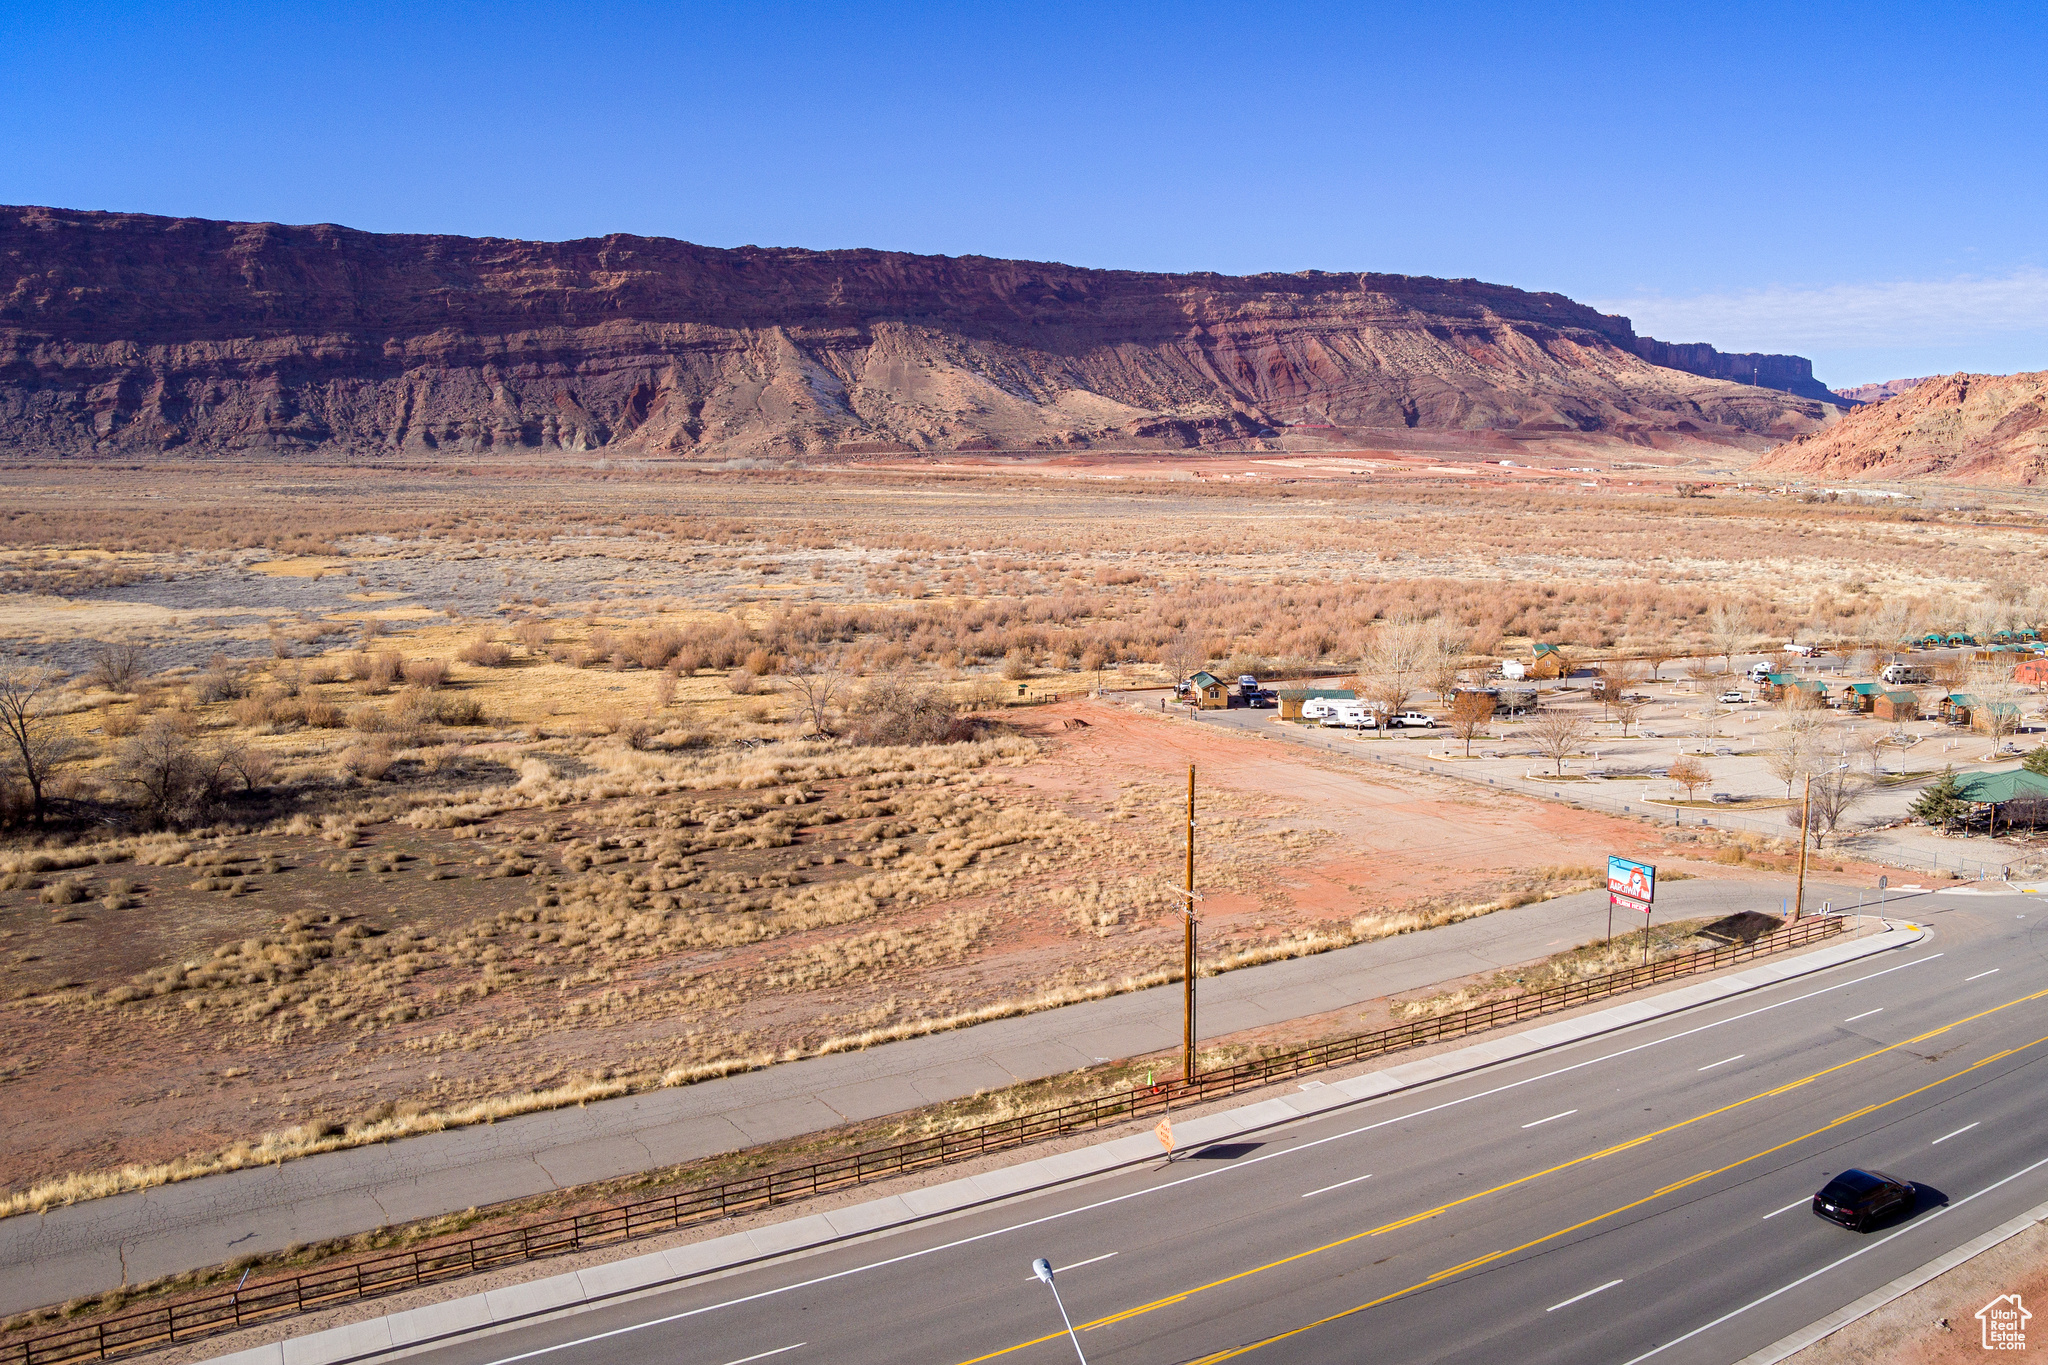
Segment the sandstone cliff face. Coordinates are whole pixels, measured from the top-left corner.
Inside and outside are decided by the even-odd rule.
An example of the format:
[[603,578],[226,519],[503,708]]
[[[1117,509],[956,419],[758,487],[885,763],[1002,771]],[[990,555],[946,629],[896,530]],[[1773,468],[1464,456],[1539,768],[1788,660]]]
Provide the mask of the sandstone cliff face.
[[[1680,432],[1759,448],[1821,427],[1840,410],[1818,399],[1704,376],[1744,369],[1710,348],[1664,348],[1611,317],[1563,298],[1470,281],[1375,275],[1166,275],[870,251],[722,250],[626,235],[563,243],[369,234],[329,225],[296,227],[28,208],[0,208],[0,450],[19,454],[326,449],[370,453],[544,449],[659,454],[771,455],[877,450],[1181,447],[1267,438],[1288,425],[1574,434],[1642,441]],[[1773,378],[1811,383],[1798,357],[1766,357]]]
[[1910,390],[1927,381],[1929,377],[1915,377],[1853,386],[1835,390],[1840,397],[1859,403],[1877,403]]
[[2007,375],[1957,374],[1923,379],[1898,396],[1857,409],[1824,433],[1801,436],[1771,451],[1756,465],[1758,469],[1831,478],[1893,480],[1939,478],[1971,483],[2033,485],[2048,481],[2048,371]]

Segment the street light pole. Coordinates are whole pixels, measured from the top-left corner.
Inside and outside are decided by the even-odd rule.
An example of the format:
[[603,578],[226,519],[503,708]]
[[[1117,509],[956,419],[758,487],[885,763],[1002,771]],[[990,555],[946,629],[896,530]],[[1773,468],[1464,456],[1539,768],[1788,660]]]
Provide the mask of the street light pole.
[[1070,1318],[1067,1314],[1054,1281],[1054,1272],[1048,1260],[1042,1257],[1034,1260],[1032,1266],[1033,1274],[1053,1292],[1057,1306],[1074,1345],[1080,1365],[1087,1365]]

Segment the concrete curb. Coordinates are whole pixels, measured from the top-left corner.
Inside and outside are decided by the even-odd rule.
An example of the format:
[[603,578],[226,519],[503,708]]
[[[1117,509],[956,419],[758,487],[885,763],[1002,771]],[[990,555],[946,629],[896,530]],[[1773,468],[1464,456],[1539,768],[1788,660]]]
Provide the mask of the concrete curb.
[[2048,1219],[2048,1203],[2044,1203],[1937,1258],[1806,1327],[1784,1337],[1740,1361],[1737,1365],[1776,1365],[1853,1322],[1872,1313],[1968,1261]]
[[[895,1230],[921,1221],[1159,1159],[1161,1151],[1151,1134],[1139,1134],[840,1209],[423,1307],[214,1357],[225,1365],[342,1365],[562,1312],[878,1232]],[[1920,942],[1929,931],[1911,923],[1871,936],[1567,1020],[1357,1077],[1313,1085],[1297,1093],[1176,1124],[1176,1145],[1184,1151],[1512,1061]]]

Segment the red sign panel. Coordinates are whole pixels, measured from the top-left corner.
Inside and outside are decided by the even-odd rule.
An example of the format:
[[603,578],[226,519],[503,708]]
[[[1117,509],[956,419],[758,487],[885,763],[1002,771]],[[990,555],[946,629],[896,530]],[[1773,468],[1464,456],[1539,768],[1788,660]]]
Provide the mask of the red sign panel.
[[1650,902],[1617,893],[1610,893],[1610,904],[1616,908],[1636,911],[1648,915],[1651,911],[1652,907]]

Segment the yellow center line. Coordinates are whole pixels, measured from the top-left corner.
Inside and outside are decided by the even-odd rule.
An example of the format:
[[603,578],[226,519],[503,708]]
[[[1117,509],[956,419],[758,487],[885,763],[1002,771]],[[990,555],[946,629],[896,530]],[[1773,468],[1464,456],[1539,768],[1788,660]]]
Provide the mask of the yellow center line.
[[[1633,1147],[1806,1084],[2016,1006],[2048,997],[2048,989],[2006,1002],[1813,1073],[1801,1079],[1684,1119],[1626,1142],[1562,1162],[1427,1210],[1208,1282],[1176,1294],[1078,1325],[1083,1330],[1126,1320],[1185,1301],[1189,1297],[1352,1244],[1357,1241],[1425,1221],[1453,1209]],[[2037,1044],[2031,1043],[1990,1056],[1954,1075],[1863,1110],[1728,1166],[1702,1173],[1670,1188],[1681,1188],[1776,1151],[2003,1058]],[[1222,1360],[1379,1305],[1435,1282],[1434,1278],[1272,1338],[1202,1360]],[[1480,1263],[1515,1253],[1655,1199],[1661,1191],[1523,1246],[1482,1259]],[[1062,1330],[962,1361],[959,1365],[977,1365],[1066,1335]],[[1462,1266],[1441,1274],[1457,1274],[1470,1267]]]
[[1468,1270],[1501,1257],[1518,1254],[1652,1202],[1668,1192],[1726,1172],[1829,1131],[1866,1114],[1916,1096],[2018,1052],[2048,1041],[2048,1034],[2032,1042],[1982,1059],[1959,1071],[1851,1115],[1842,1117],[1800,1136],[1656,1191],[1642,1198],[1532,1240],[1509,1250],[1440,1272],[1420,1282],[1371,1301],[1253,1343],[1200,1358],[1202,1365],[1228,1360],[1388,1302],[1421,1289],[1432,1287]]

